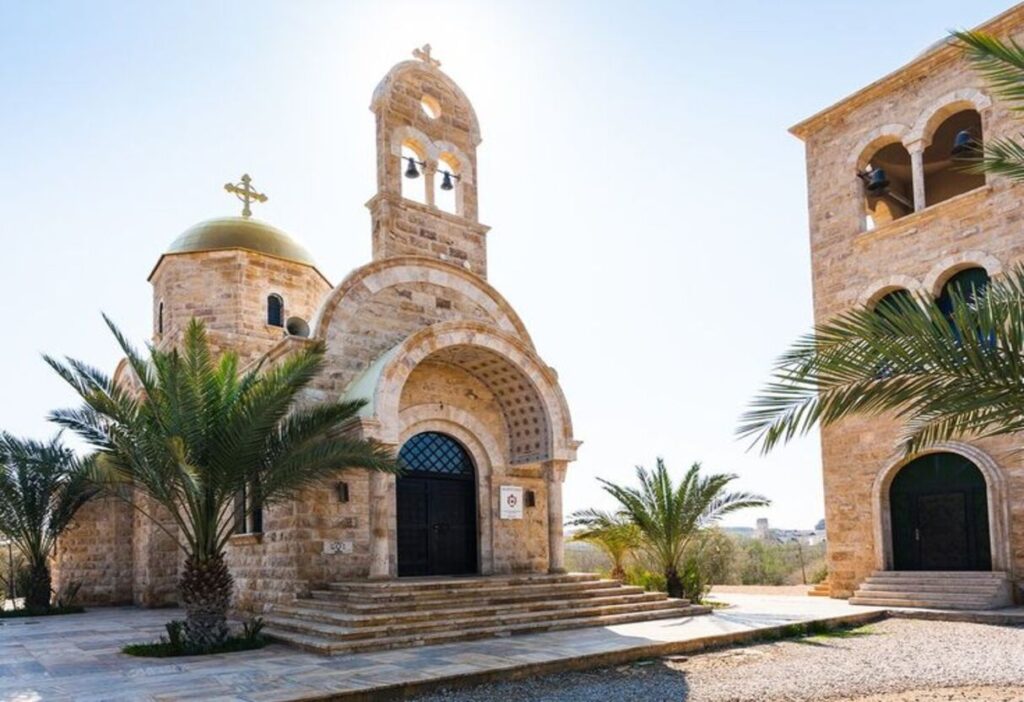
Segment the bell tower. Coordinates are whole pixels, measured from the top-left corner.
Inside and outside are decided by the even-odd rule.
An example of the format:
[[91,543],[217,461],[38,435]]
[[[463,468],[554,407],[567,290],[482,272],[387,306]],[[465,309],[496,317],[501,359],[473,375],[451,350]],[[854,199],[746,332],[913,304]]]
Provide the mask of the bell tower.
[[372,216],[373,260],[412,255],[426,256],[445,261],[486,278],[486,234],[489,228],[479,223],[476,172],[476,149],[481,140],[478,122],[472,105],[458,86],[442,70],[429,45],[413,51],[414,58],[394,66],[375,89],[370,109],[376,117],[377,165],[377,193],[367,204]]

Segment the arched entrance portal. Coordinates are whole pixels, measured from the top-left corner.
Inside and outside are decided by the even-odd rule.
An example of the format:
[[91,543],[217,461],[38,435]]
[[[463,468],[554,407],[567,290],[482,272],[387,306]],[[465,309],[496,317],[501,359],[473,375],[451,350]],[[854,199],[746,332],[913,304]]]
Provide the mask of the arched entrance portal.
[[405,472],[396,480],[397,518],[397,556],[399,576],[449,575],[477,573],[477,514],[474,464],[466,449],[452,437],[438,432],[423,432],[410,438],[399,451],[399,461]]
[[992,569],[986,482],[982,473],[974,463],[959,454],[943,452],[922,456],[905,465],[893,479],[890,488],[890,503],[892,523],[893,567],[897,570],[942,571],[979,571]]

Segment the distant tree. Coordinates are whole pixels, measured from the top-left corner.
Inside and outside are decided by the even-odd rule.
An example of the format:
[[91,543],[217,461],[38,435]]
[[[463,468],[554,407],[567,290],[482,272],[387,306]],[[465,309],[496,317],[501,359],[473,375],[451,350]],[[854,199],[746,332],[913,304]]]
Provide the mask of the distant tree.
[[637,465],[636,474],[640,484],[639,488],[623,486],[599,478],[606,491],[620,503],[621,511],[638,529],[642,537],[641,547],[664,573],[668,592],[671,597],[684,597],[684,591],[681,570],[685,553],[693,540],[705,529],[715,524],[726,515],[744,508],[766,506],[770,502],[760,495],[743,492],[727,492],[727,486],[738,477],[730,474],[715,474],[701,478],[699,463],[693,464],[678,485],[674,485],[663,460],[658,457],[655,471],[649,471]]
[[23,594],[26,610],[46,610],[51,604],[52,580],[49,564],[59,537],[67,529],[76,513],[98,490],[89,480],[88,473],[92,458],[81,459],[62,443],[59,435],[46,442],[17,438],[4,432],[0,437],[0,534],[12,542],[23,558],[29,576]]
[[604,552],[612,564],[611,577],[622,580],[625,576],[625,560],[641,544],[641,536],[637,527],[624,515],[593,509],[574,512],[570,519],[569,525],[582,527],[582,529],[573,535],[573,540],[582,541],[592,544]]

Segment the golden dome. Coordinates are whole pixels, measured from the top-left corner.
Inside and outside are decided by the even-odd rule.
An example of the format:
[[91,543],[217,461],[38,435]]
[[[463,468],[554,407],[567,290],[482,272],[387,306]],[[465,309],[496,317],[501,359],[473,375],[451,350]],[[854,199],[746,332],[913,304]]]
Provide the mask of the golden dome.
[[182,234],[171,244],[166,253],[170,254],[230,249],[242,249],[266,254],[313,267],[317,266],[311,255],[288,235],[284,232],[264,222],[244,217],[224,217],[205,221],[193,226]]

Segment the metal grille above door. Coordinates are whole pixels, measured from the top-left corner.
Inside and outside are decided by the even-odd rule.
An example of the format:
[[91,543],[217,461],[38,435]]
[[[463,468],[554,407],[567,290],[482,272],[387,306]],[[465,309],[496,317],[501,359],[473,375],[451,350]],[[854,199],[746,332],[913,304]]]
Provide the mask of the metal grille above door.
[[474,471],[472,462],[466,450],[453,438],[437,432],[424,432],[414,436],[405,443],[399,454],[399,462],[404,470],[411,473],[429,473],[471,479]]

